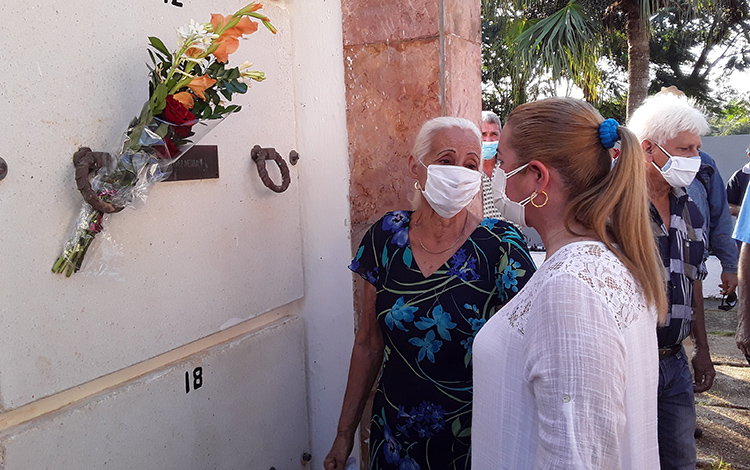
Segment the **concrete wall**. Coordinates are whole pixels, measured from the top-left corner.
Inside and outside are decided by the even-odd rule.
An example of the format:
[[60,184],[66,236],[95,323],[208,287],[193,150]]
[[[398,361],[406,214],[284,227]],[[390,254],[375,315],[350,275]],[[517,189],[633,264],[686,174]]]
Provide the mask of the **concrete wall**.
[[704,136],[702,139],[702,150],[710,155],[716,160],[717,166],[725,184],[735,171],[748,163],[747,150],[750,145],[750,135],[731,135],[729,136]]
[[[151,190],[146,204],[109,217],[81,272],[67,278],[49,272],[82,202],[73,182],[72,153],[82,145],[113,151],[127,124],[147,98],[147,36],[156,35],[174,48],[176,29],[191,20],[208,21],[212,12],[231,13],[244,5],[244,1],[222,0],[207,4],[139,1],[99,4],[74,0],[63,5],[8,0],[0,8],[6,18],[7,60],[15,70],[0,85],[2,156],[10,169],[0,187],[0,469],[11,470],[34,468],[130,468],[135,460],[143,468],[296,468],[303,451],[310,452],[318,468],[333,437],[348,361],[344,353],[353,339],[349,261],[349,208],[340,5],[336,2],[264,2],[263,10],[280,30],[276,36],[262,30],[244,40],[230,61],[250,60],[269,77],[234,101],[244,107],[200,143],[219,145],[220,179],[161,183]],[[276,148],[285,158],[293,148],[301,154],[288,191],[278,195],[263,187],[249,157],[254,144]],[[186,392],[185,372],[190,383],[197,366],[205,373],[201,388]],[[131,460],[144,443],[149,452]]]

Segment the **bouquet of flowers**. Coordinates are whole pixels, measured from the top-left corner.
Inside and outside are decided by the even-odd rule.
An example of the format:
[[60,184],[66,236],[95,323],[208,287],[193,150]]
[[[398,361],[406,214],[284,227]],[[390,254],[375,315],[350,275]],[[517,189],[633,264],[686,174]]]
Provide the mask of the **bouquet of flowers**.
[[149,186],[169,176],[171,165],[211,129],[228,115],[240,110],[240,106],[228,104],[234,95],[246,93],[250,81],[261,81],[266,78],[263,72],[251,70],[252,64],[246,61],[234,68],[228,67],[228,56],[239,48],[239,39],[258,30],[258,21],[274,34],[276,30],[265,15],[258,12],[262,5],[252,2],[229,17],[212,13],[210,23],[197,23],[191,19],[191,23],[177,30],[178,48],[172,53],[158,37],[149,37],[150,45],[148,52],[152,63],[150,67],[149,100],[144,104],[139,115],[133,119],[125,133],[119,154],[113,155],[82,148],[74,155],[77,185],[85,200],[75,225],[74,233],[65,244],[62,253],[52,267],[52,271],[69,276],[80,269],[86,252],[97,233],[101,232],[105,213],[117,212],[144,195]]

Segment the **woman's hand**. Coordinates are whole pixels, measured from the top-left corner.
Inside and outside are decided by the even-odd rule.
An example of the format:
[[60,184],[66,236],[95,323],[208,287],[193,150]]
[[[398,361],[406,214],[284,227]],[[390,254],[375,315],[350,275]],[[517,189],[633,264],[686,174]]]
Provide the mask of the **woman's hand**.
[[364,408],[381,367],[384,354],[384,344],[382,334],[378,324],[375,310],[376,290],[372,284],[365,282],[363,289],[363,298],[362,302],[363,310],[355,340],[351,358],[347,385],[336,437],[331,449],[324,461],[324,470],[344,470],[346,461],[353,447],[355,433],[361,419]]
[[353,436],[346,436],[338,434],[329,452],[324,461],[324,470],[344,470],[346,465],[346,461],[352,450],[353,446]]

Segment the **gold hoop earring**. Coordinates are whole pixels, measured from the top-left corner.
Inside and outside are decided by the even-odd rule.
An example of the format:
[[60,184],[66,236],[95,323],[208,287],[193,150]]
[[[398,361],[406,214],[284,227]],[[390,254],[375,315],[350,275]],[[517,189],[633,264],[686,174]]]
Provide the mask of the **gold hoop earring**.
[[544,207],[548,202],[549,198],[546,192],[541,190],[541,194],[545,196],[545,200],[542,204],[538,205],[536,204],[534,200],[538,195],[535,191],[533,195],[530,200],[531,204],[535,207],[538,208]]
[[420,185],[418,180],[416,181],[415,182],[414,186],[416,190],[422,191],[421,185]]

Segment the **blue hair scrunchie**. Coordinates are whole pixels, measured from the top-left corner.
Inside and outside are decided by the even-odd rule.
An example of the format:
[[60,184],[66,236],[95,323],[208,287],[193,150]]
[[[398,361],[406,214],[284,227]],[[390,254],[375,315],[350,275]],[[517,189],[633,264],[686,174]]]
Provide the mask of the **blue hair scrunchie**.
[[607,149],[614,147],[615,143],[620,140],[619,136],[617,133],[617,128],[619,127],[619,123],[615,119],[609,118],[603,121],[600,126],[599,130],[599,134],[602,145]]

